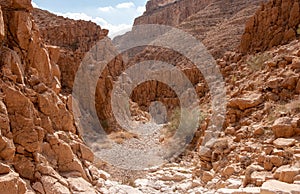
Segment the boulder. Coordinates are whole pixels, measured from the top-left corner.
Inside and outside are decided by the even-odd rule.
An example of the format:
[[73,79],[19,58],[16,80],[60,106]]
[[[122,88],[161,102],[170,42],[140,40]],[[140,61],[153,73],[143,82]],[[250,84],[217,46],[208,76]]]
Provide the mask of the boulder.
[[260,194],[260,188],[258,187],[249,187],[249,188],[233,189],[227,189],[223,188],[216,191],[218,192],[215,193],[220,194]]
[[11,172],[11,173],[5,175],[1,175],[0,178],[0,188],[1,194],[25,194],[27,189],[26,188],[26,183],[20,179],[20,178],[17,173],[15,173]]
[[84,179],[80,177],[77,178],[69,177],[67,180],[72,193],[84,193],[93,194],[97,194],[97,193],[91,184]]
[[59,194],[71,194],[71,193],[67,187],[63,185],[56,179],[50,176],[44,176],[41,178],[41,182],[43,186],[44,190],[46,194],[54,194],[52,193]]
[[293,119],[288,117],[282,117],[275,120],[275,121],[272,127],[272,129],[275,135],[275,137],[280,138],[289,138],[295,135],[295,131],[293,125],[292,127],[292,123]]
[[290,184],[275,180],[269,180],[262,185],[260,194],[279,194],[277,193],[286,194],[299,194],[300,192],[300,185],[292,184]]
[[288,183],[293,183],[296,176],[300,174],[300,168],[294,166],[286,165],[287,166],[282,166],[277,169],[274,174],[274,178],[278,179],[280,181]]
[[249,93],[251,94],[247,94],[243,95],[243,97],[231,99],[228,104],[229,107],[238,108],[241,110],[246,110],[244,109],[252,108],[257,106],[263,102],[263,98],[262,94],[254,93]]
[[273,143],[274,144],[276,148],[286,148],[294,146],[297,141],[295,139],[280,138],[276,139]]

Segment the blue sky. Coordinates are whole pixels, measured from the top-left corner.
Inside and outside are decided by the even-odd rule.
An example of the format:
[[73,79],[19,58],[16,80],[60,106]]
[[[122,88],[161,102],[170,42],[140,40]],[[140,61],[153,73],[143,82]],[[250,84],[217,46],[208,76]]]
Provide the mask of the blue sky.
[[141,15],[145,10],[145,5],[148,0],[117,0],[113,1],[101,0],[33,0],[32,3],[34,6],[43,9],[45,9],[58,15],[60,15],[74,19],[81,19],[89,21],[90,20],[98,24],[103,28],[110,30],[109,36],[113,37],[126,31],[130,30],[131,27],[135,18]]

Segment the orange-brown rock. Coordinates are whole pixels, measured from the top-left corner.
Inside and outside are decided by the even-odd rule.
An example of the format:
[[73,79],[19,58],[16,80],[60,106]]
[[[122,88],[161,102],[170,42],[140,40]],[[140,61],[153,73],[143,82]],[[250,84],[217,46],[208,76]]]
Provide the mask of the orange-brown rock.
[[96,42],[100,40],[107,35],[108,31],[104,29],[94,23],[81,20],[77,21],[65,18],[61,16],[57,16],[47,11],[42,10],[38,9],[34,9],[33,14],[35,21],[40,31],[42,37],[46,44],[51,45],[58,46],[60,50],[60,54],[51,52],[54,49],[50,49],[50,54],[53,53],[52,58],[53,62],[58,65],[61,71],[61,79],[62,87],[69,92],[72,91],[73,84],[75,75],[82,60],[86,53],[94,46]]
[[183,20],[196,13],[200,10],[207,6],[210,1],[206,1],[196,0],[193,1],[189,0],[181,0],[179,1],[175,0],[159,1],[155,0],[152,0],[148,1],[146,6],[146,10],[143,15],[135,19],[134,25],[147,24],[160,24],[167,25],[176,26],[182,22]]
[[[281,137],[288,138],[294,136],[296,133],[297,124],[297,120],[293,120],[292,118],[286,117],[281,117],[283,118],[278,118],[274,123],[272,127],[272,129],[276,137]],[[295,124],[293,124],[294,122]],[[296,124],[296,126],[294,125]]]
[[[88,51],[100,40],[107,36],[109,30],[103,29],[94,23],[81,20],[77,21],[65,18],[61,16],[57,16],[47,11],[34,8],[33,15],[41,33],[41,35],[47,44],[55,46],[47,46],[52,63],[53,63],[52,70],[53,75],[60,81],[63,92],[70,94],[72,92],[73,84],[77,71],[83,59]],[[107,122],[107,120],[113,120],[112,118],[110,102],[110,91],[112,90],[113,80],[123,71],[123,64],[120,57],[112,61],[104,71],[99,80],[96,91],[96,107],[99,117],[103,122]],[[53,86],[53,88],[58,88],[54,91],[58,92],[60,83],[56,82]],[[59,67],[59,71],[57,68],[56,63]],[[67,117],[65,121],[68,121]]]
[[84,144],[77,131],[72,113],[66,105],[68,97],[60,93],[61,85],[60,81],[61,73],[57,64],[60,56],[60,51],[58,47],[45,45],[41,39],[38,29],[31,14],[32,9],[31,0],[2,0],[0,4],[0,39],[1,43],[0,52],[0,141],[0,157],[1,161],[0,168],[0,193],[16,193],[20,194],[29,193],[69,193],[79,191],[69,187],[67,178],[72,176],[72,183],[87,181],[80,188],[80,192],[86,188],[91,193],[96,193],[96,189],[91,184],[97,182],[101,177],[92,178],[87,168],[92,166],[94,156],[90,149]]
[[239,41],[244,30],[244,24],[255,12],[261,2],[265,2],[265,0],[245,1],[231,1],[209,0],[204,1],[198,0],[175,0],[162,1],[152,0],[147,2],[146,9],[143,15],[135,19],[134,25],[149,24],[157,24],[168,25],[179,28],[193,35],[203,42],[206,47],[207,47],[214,57],[219,58],[227,51],[236,49],[239,45]]
[[26,188],[26,183],[21,179],[17,173],[14,173],[12,172],[6,175],[1,175],[0,180],[0,187],[1,193],[6,194],[10,194],[14,193],[19,194],[23,194],[25,193],[27,189]]
[[254,94],[245,94],[243,97],[231,99],[229,102],[228,106],[231,107],[235,107],[241,109],[239,110],[244,110],[250,108],[256,107],[257,106],[263,102],[263,96],[260,94],[252,93]]
[[264,51],[273,47],[281,44],[285,44],[297,37],[297,29],[300,22],[299,11],[299,0],[272,0],[262,6],[257,12],[246,24],[245,32],[242,38],[240,47],[240,51],[244,53],[258,51]]
[[0,41],[2,42],[4,38],[5,35],[4,28],[5,30],[4,25],[3,16],[1,6],[0,9],[1,10],[0,13]]

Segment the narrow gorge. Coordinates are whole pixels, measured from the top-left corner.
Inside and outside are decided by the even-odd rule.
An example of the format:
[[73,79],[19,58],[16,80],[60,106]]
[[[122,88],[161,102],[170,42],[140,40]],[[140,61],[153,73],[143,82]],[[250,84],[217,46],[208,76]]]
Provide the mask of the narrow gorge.
[[[215,193],[220,194],[300,194],[300,0],[148,0],[144,14],[135,19],[132,30],[110,39],[110,31],[91,21],[69,19],[33,6],[32,0],[0,0],[0,194],[66,194],[70,193],[137,194],[175,193],[190,194]],[[200,58],[207,69],[202,69],[193,62]],[[150,44],[137,45],[142,39]],[[176,49],[158,45],[175,45]],[[158,78],[141,81],[148,76]],[[120,53],[122,46],[130,49]],[[123,89],[129,98],[123,97]],[[81,68],[87,63],[87,70]],[[74,91],[78,86],[79,94]],[[168,86],[167,81],[173,81]],[[87,84],[94,83],[94,87]]]

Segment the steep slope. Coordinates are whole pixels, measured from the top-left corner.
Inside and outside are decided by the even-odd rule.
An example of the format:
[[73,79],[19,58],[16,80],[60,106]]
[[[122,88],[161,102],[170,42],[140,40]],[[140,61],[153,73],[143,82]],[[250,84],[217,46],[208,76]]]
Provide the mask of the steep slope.
[[[210,147],[200,147],[204,135],[208,133],[207,127],[211,119],[210,97],[207,86],[200,73],[186,57],[165,49],[149,47],[131,58],[127,65],[119,58],[111,63],[99,81],[97,108],[104,118],[110,118],[109,93],[116,78],[124,68],[141,61],[150,60],[160,60],[174,64],[184,71],[197,90],[205,117],[196,136],[200,138],[195,143],[195,151],[187,151],[184,155],[163,166],[151,169],[142,179],[137,179],[131,174],[119,175],[128,185],[134,185],[137,189],[127,186],[121,186],[106,179],[110,176],[90,165],[93,155],[78,136],[77,129],[72,120],[71,107],[66,105],[71,102],[69,98],[60,93],[59,82],[59,72],[55,71],[59,48],[51,46],[45,46],[39,39],[37,28],[33,26],[30,33],[24,33],[24,22],[17,23],[15,15],[22,14],[22,18],[27,15],[27,23],[32,23],[28,13],[32,9],[30,5],[24,9],[24,5],[16,1],[8,7],[8,1],[1,4],[4,15],[4,31],[0,31],[0,39],[3,43],[1,54],[9,53],[9,57],[1,57],[1,91],[3,95],[0,118],[2,136],[0,143],[3,148],[0,153],[2,167],[5,181],[0,181],[1,189],[9,183],[9,193],[13,193],[15,180],[21,192],[26,189],[23,180],[29,180],[34,192],[47,193],[89,192],[114,193],[260,193],[298,193],[300,176],[300,137],[300,111],[299,107],[300,81],[300,41],[294,41],[282,46],[272,47],[268,51],[249,55],[227,51],[224,56],[217,60],[226,84],[228,102],[225,122],[218,140],[211,142]],[[212,45],[211,49],[223,45],[214,56],[220,56],[229,45],[238,45],[238,40],[226,39],[234,32],[236,39],[242,35],[242,24],[253,12],[256,6],[250,3],[249,7],[234,1],[224,1],[227,5],[238,8],[232,13],[218,1],[210,2],[195,14],[183,14],[182,19],[176,19],[174,23],[178,23],[208,44]],[[84,49],[71,47],[77,36],[82,37],[86,32],[77,31],[62,45],[47,30],[48,23],[53,27],[53,33],[59,30],[60,24],[70,23],[70,26],[62,31],[66,37],[78,24],[90,26],[88,23],[65,19],[45,13],[38,13],[37,20],[45,14],[44,20],[48,20],[48,14],[53,21],[58,20],[54,24],[50,22],[39,24],[48,44],[60,46],[61,51],[69,56],[69,60],[73,60],[72,55],[78,50],[81,55],[100,38],[93,35],[87,47],[79,40]],[[147,107],[151,101],[160,101],[174,107],[178,105],[178,100],[173,91],[164,84],[153,82],[148,82],[140,85],[131,96],[139,105]],[[175,6],[182,1],[153,1],[146,4],[150,10],[143,20],[147,21],[152,12],[158,15],[153,21],[158,21],[160,17],[171,14],[171,6]],[[267,32],[268,25],[257,23],[261,31],[251,30],[251,37],[259,37],[262,30]],[[161,133],[158,141],[163,144],[167,138],[167,134]],[[76,59],[68,65],[74,65],[75,70],[81,61]],[[45,53],[47,62],[43,63],[39,53]],[[271,16],[272,9],[265,9],[265,17]],[[269,36],[261,36],[261,42],[268,42]],[[287,12],[280,12],[277,18],[284,18]],[[67,77],[65,82],[73,83],[73,77]],[[209,26],[205,26],[204,17],[207,17]],[[258,49],[263,50],[267,48],[257,44]],[[100,28],[96,27],[95,33],[101,33]],[[276,6],[285,2],[277,0]],[[38,52],[31,55],[32,48]],[[223,22],[222,15],[229,19]],[[178,10],[186,10],[179,5]],[[217,44],[217,39],[225,42]],[[219,34],[219,29],[225,30]],[[195,23],[195,27],[188,25]],[[28,37],[32,37],[28,44]],[[67,68],[60,64],[60,68]],[[71,92],[66,89],[65,93]]]
[[151,0],[147,2],[146,6],[146,10],[143,15],[135,19],[134,25],[145,24],[160,24],[167,25],[176,26],[182,22],[184,20],[193,14],[197,13],[200,10],[207,6],[210,1],[211,3],[211,0],[169,0],[163,1],[155,0]]
[[[63,92],[66,94],[71,94],[72,92],[75,76],[80,65],[87,52],[99,41],[108,35],[108,30],[104,29],[92,22],[84,21],[81,20],[77,21],[59,16],[56,15],[44,10],[34,9],[33,11],[33,15],[43,38],[47,44],[56,46],[60,49],[60,54],[58,58],[57,63],[61,70],[61,80]],[[103,74],[99,79],[96,91],[96,106],[99,118],[104,122],[109,122],[113,120],[111,113],[110,98],[110,94],[112,83],[117,76],[122,72],[124,66],[121,58],[119,56],[110,63],[109,63]]]
[[[60,95],[59,69],[56,64],[58,50],[53,47],[46,47],[41,41],[38,29],[33,21],[30,13],[33,9],[31,5],[30,1],[1,1],[1,9],[3,12],[3,22],[1,27],[4,31],[1,38],[2,45],[1,50],[1,137],[1,176],[0,187],[2,193],[31,193],[35,191],[42,193],[69,193],[79,190],[74,187],[77,181],[82,182],[82,186],[88,191],[96,193],[96,191],[91,184],[93,180],[88,169],[90,164],[93,160],[93,154],[83,143],[79,137],[74,123],[72,114],[66,104],[68,97]],[[71,178],[70,173],[77,174]]]
[[[245,28],[244,24],[255,12],[262,0],[252,1],[247,0],[243,1],[226,1],[212,0],[210,1],[148,1],[146,12],[140,17],[135,20],[135,25],[142,24],[158,24],[171,25],[189,33],[201,41],[215,58],[222,57],[226,51],[234,50],[239,46],[240,40]],[[149,60],[154,60],[163,61],[176,66],[180,67],[195,87],[200,97],[204,96],[208,91],[208,87],[199,70],[193,66],[190,61],[176,52],[161,48],[148,48],[138,54],[125,65],[130,66],[140,61]],[[152,102],[157,100],[163,102],[168,109],[175,109],[179,104],[178,97],[170,88],[163,84],[155,81],[142,84],[132,92],[132,99],[146,110]],[[187,17],[177,22],[177,17],[183,15]],[[196,6],[193,11],[189,10],[192,6]],[[114,40],[117,42],[122,38],[118,37]],[[171,15],[176,13],[176,16]]]
[[[0,39],[1,43],[0,52],[0,176],[0,194],[44,193],[48,194],[59,193],[95,193],[106,192],[111,193],[115,191],[109,191],[110,187],[117,187],[119,183],[106,180],[111,176],[93,166],[94,154],[84,143],[75,125],[72,110],[72,97],[61,94],[60,79],[60,70],[57,64],[59,59],[60,51],[58,47],[45,45],[41,38],[40,33],[31,15],[33,8],[30,0],[2,0],[0,4]],[[104,31],[100,31],[101,36],[96,38],[105,37]],[[74,36],[67,39],[72,42]],[[120,185],[119,192],[124,191]],[[84,46],[81,50],[87,49]]]
[[41,36],[46,43],[50,45],[59,46],[61,54],[60,55],[57,62],[61,70],[62,87],[66,90],[71,91],[73,84],[74,79],[79,65],[83,58],[85,53],[89,51],[96,42],[100,40],[108,34],[108,31],[95,24],[95,23],[83,21],[76,21],[72,20],[59,16],[57,16],[47,11],[42,10],[38,9],[34,9],[33,12],[34,19],[40,31]]
[[257,0],[253,1],[247,0],[239,1],[225,0],[227,1],[213,0],[200,1],[184,0],[178,1],[148,1],[146,8],[146,12],[140,17],[136,19],[134,25],[145,24],[157,24],[170,25],[181,29],[193,35],[203,42],[204,45],[208,48],[215,58],[221,58],[226,51],[235,50],[239,45],[239,41],[244,31],[244,23],[252,16],[253,16],[258,7],[264,0]]
[[287,0],[283,1],[279,0],[272,0],[267,3],[258,10],[256,14],[247,22],[245,32],[243,35],[242,41],[240,47],[240,51],[244,53],[256,51],[264,51],[278,45],[285,44],[295,39],[299,35],[298,26],[300,24],[299,9],[299,1],[295,0]]
[[255,1],[229,1],[215,1],[211,3],[206,7],[202,10],[188,18],[178,26],[182,29],[189,32],[200,40],[209,50],[215,58],[222,57],[226,51],[234,51],[238,47],[240,39],[244,31],[245,23],[255,12],[259,8],[259,4],[264,1],[259,0]]

